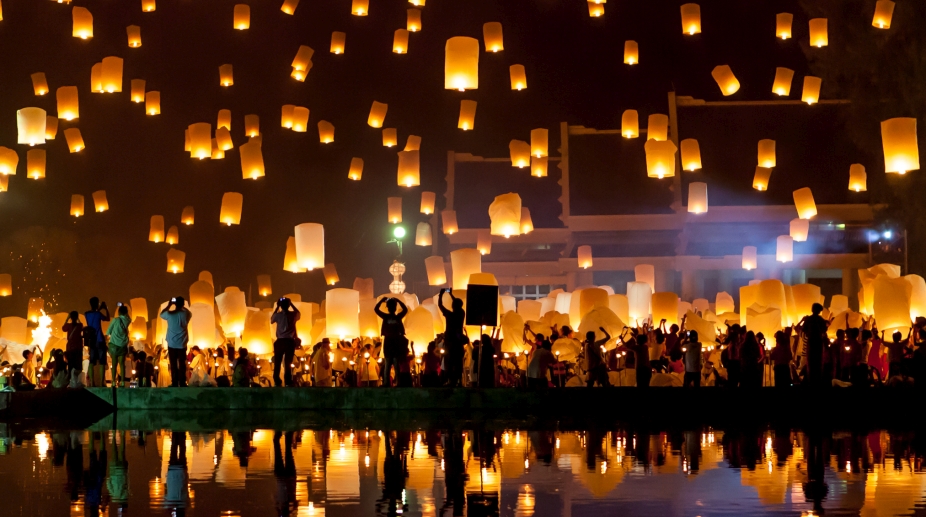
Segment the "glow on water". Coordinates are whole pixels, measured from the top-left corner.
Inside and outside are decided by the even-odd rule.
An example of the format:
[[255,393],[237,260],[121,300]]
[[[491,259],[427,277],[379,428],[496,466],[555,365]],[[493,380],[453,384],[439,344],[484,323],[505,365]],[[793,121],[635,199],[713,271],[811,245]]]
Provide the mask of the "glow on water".
[[289,515],[298,517],[399,515],[428,516],[451,515],[571,516],[590,515],[863,515],[868,516],[911,515],[925,507],[926,484],[920,446],[913,433],[841,432],[810,436],[800,431],[753,431],[709,429],[661,432],[620,429],[576,431],[528,430],[413,430],[397,431],[360,429],[277,431],[139,432],[135,431],[15,432],[0,426],[0,483],[4,488],[4,515],[189,515],[228,516]]

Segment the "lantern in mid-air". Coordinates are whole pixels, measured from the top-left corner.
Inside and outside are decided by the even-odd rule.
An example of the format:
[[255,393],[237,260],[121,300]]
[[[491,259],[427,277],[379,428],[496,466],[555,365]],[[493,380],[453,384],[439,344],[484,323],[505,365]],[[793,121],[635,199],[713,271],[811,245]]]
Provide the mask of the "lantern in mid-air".
[[240,224],[243,202],[243,194],[235,192],[227,192],[223,194],[220,212],[220,222],[228,226]]
[[236,30],[245,30],[250,28],[250,7],[246,4],[237,4],[234,6],[233,17],[233,25]]
[[478,88],[478,77],[479,43],[477,39],[466,37],[454,37],[447,40],[445,47],[445,89],[450,89],[462,91]]
[[908,171],[919,169],[919,159],[916,122],[916,118],[894,118],[881,122],[881,133],[886,173],[893,173],[904,174]]
[[867,191],[867,174],[865,168],[862,164],[853,164],[850,166],[849,181],[849,189],[856,192],[860,192]]
[[458,128],[464,130],[472,130],[474,127],[474,122],[477,106],[477,102],[472,100],[461,100],[460,112],[458,122]]

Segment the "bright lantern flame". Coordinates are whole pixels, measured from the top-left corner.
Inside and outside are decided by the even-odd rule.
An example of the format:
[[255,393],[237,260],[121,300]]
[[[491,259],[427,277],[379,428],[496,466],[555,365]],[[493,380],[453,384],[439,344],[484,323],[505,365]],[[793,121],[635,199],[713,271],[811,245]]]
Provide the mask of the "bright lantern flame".
[[37,328],[32,331],[32,337],[33,345],[37,345],[42,350],[52,335],[51,326],[51,318],[47,316],[44,310],[41,310],[37,321],[38,325]]

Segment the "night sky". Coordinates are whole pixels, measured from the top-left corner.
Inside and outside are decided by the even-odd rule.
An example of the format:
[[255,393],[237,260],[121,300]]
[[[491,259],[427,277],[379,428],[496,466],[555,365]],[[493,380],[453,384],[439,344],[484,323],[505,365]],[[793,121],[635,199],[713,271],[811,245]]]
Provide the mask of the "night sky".
[[[281,0],[252,0],[250,30],[232,29],[233,1],[159,0],[155,13],[142,13],[140,0],[75,0],[70,6],[47,0],[4,0],[0,32],[0,144],[20,152],[19,171],[0,198],[0,270],[14,275],[14,296],[0,299],[0,315],[24,314],[28,296],[49,283],[59,311],[83,307],[92,294],[113,302],[143,295],[151,302],[186,293],[200,270],[212,271],[217,291],[234,284],[246,291],[260,273],[272,274],[275,296],[298,290],[307,299],[322,299],[325,285],[320,271],[298,275],[282,271],[285,243],[297,223],[320,222],[326,227],[326,261],[336,264],[343,287],[350,287],[355,276],[376,278],[376,292],[385,292],[390,278],[386,270],[395,253],[386,216],[386,197],[403,196],[408,283],[425,280],[423,260],[432,250],[412,246],[421,190],[438,192],[438,209],[442,208],[447,151],[468,152],[488,157],[507,157],[510,139],[528,140],[531,128],[550,129],[550,155],[557,156],[560,122],[602,129],[618,128],[624,109],[638,109],[642,123],[650,113],[666,113],[667,91],[710,100],[723,99],[709,72],[717,65],[730,64],[742,85],[734,100],[770,100],[775,66],[795,69],[791,99],[799,99],[801,77],[806,74],[807,18],[793,1],[710,0],[702,3],[702,35],[682,35],[678,1],[609,1],[604,18],[591,19],[582,0],[430,0],[422,10],[423,31],[411,34],[408,55],[392,54],[393,31],[405,27],[408,3],[398,0],[371,0],[369,17],[351,16],[351,0],[302,0],[293,17],[280,12]],[[245,143],[243,115],[260,115],[266,178],[242,181],[237,149],[228,151],[224,160],[194,160],[183,149],[184,131],[191,123],[208,122],[214,127],[219,109],[231,109],[234,145]],[[49,142],[46,178],[37,181],[25,178],[26,146],[16,144],[16,110],[34,105],[56,115],[55,89],[76,84],[80,97],[80,119],[60,124],[57,139]],[[502,22],[505,51],[480,54],[480,89],[465,93],[443,90],[444,43],[452,36],[482,37],[482,25],[491,21]],[[149,218],[157,213],[181,229],[179,248],[187,253],[184,275],[166,274],[167,245],[147,242]],[[396,186],[396,156],[409,134],[422,136],[421,187],[409,189]],[[90,66],[108,56],[124,57],[123,93],[90,94]],[[383,148],[380,131],[365,124],[373,100],[390,104],[384,127],[398,127],[399,147]],[[161,116],[145,116],[144,105],[129,102],[130,80],[146,79],[146,89],[161,91]],[[241,226],[226,227],[217,222],[222,193],[232,191],[245,195]],[[308,132],[299,134],[279,127],[281,105],[297,104],[311,109]],[[293,56],[303,43],[315,49],[314,66],[303,84],[288,77]],[[85,41],[72,37],[71,6],[86,6],[94,16],[94,38]],[[463,132],[456,128],[460,99],[478,100],[475,131]],[[793,40],[775,39],[775,13],[794,12]],[[75,155],[68,152],[63,133],[66,127],[79,127],[88,148]],[[514,63],[526,66],[528,89],[511,91],[507,68]],[[641,64],[632,68],[622,63],[624,40],[639,41]],[[33,94],[30,73],[45,72],[52,92],[40,98]],[[68,215],[71,194],[84,194],[89,215],[76,219]],[[317,121],[328,120],[336,127],[334,144],[319,144]],[[90,193],[102,189],[108,193],[110,211],[93,214]],[[329,54],[331,31],[347,32],[344,55]],[[361,182],[347,180],[348,165],[355,155],[366,162]],[[127,25],[140,25],[143,47],[127,47]],[[219,86],[218,66],[234,65],[234,86]],[[193,204],[197,222],[191,227],[180,225],[181,209]],[[48,249],[39,268],[33,246]],[[548,181],[556,182],[559,170],[551,165]],[[529,207],[534,214],[559,207]],[[509,174],[530,174],[512,167]]]

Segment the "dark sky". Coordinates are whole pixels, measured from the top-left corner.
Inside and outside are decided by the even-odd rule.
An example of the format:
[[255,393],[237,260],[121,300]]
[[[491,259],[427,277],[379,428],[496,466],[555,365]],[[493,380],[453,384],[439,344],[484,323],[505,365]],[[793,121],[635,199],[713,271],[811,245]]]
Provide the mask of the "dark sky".
[[[528,140],[531,128],[549,127],[551,154],[557,155],[559,122],[601,128],[618,128],[623,109],[639,109],[642,122],[649,113],[665,113],[667,91],[713,100],[722,98],[709,72],[718,64],[730,64],[743,86],[734,100],[772,99],[771,84],[776,65],[797,70],[791,98],[798,98],[806,64],[800,43],[807,39],[807,22],[794,1],[712,0],[702,2],[702,35],[682,36],[678,1],[609,1],[604,18],[591,19],[582,0],[429,0],[422,13],[423,32],[411,34],[408,55],[391,53],[393,31],[405,27],[407,3],[399,0],[371,0],[369,17],[350,16],[350,0],[302,1],[293,17],[279,11],[281,0],[251,0],[251,29],[242,32],[232,29],[233,1],[159,0],[156,12],[143,14],[139,0],[76,0],[69,6],[46,0],[5,0],[0,33],[0,144],[19,151],[21,168],[0,200],[0,271],[22,276],[24,245],[46,241],[64,276],[46,275],[60,295],[58,310],[77,308],[93,293],[111,301],[143,295],[151,301],[186,292],[201,269],[213,272],[217,289],[234,284],[246,290],[259,273],[272,273],[275,295],[297,290],[309,299],[322,299],[325,286],[320,271],[296,276],[281,270],[285,243],[295,224],[320,221],[326,228],[326,260],[336,264],[344,287],[356,276],[376,278],[376,292],[384,292],[390,279],[386,271],[395,251],[387,241],[386,197],[403,195],[405,225],[413,236],[421,190],[443,193],[447,150],[506,157],[510,139]],[[183,131],[194,122],[215,123],[218,109],[231,109],[235,146],[244,143],[243,116],[252,113],[260,115],[266,178],[242,181],[237,150],[227,151],[225,160],[193,160],[183,149]],[[80,92],[80,120],[61,124],[57,139],[48,143],[47,178],[37,181],[25,178],[26,147],[16,144],[16,109],[35,105],[56,114],[54,89],[75,84]],[[465,93],[443,90],[443,49],[447,38],[463,35],[482,39],[482,24],[493,20],[503,23],[505,51],[480,56],[480,90]],[[380,131],[365,124],[373,100],[390,104],[385,126],[398,128],[400,148],[410,133],[422,136],[422,187],[407,189],[396,186],[396,148],[382,148]],[[147,243],[149,217],[164,214],[167,226],[177,224],[185,205],[196,207],[196,225],[180,228],[180,249],[187,253],[185,274],[166,274],[166,244]],[[90,67],[110,54],[125,58],[123,94],[91,94]],[[145,78],[148,90],[161,91],[162,115],[152,118],[129,99],[130,79]],[[68,215],[71,194],[84,194],[92,211],[91,192],[106,189],[111,211],[75,219]],[[241,226],[221,227],[217,218],[222,194],[231,190],[245,195]],[[281,105],[298,104],[311,109],[308,133],[295,133],[279,127]],[[94,38],[84,41],[71,37],[71,6],[86,6],[94,16]],[[302,43],[315,49],[314,66],[304,84],[289,78],[291,60]],[[0,300],[0,314],[22,313],[36,281],[14,278],[16,296]],[[424,280],[423,260],[431,251],[413,247],[411,239],[406,247],[407,281]],[[475,131],[463,132],[456,128],[460,99],[478,100]],[[794,39],[784,42],[774,37],[776,12],[794,12]],[[61,129],[79,126],[87,146],[80,154],[69,154]],[[525,64],[529,89],[518,93],[510,90],[508,66]],[[642,64],[632,68],[622,64],[623,41],[638,40]],[[45,71],[52,93],[43,97],[33,96],[30,73]],[[323,119],[336,126],[335,144],[320,145],[315,124]],[[331,31],[347,32],[345,55],[329,54]],[[360,183],[347,180],[348,163],[355,156],[366,160]],[[143,47],[128,49],[125,27],[141,25]],[[233,63],[235,86],[219,87],[218,67]]]

